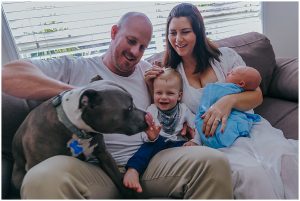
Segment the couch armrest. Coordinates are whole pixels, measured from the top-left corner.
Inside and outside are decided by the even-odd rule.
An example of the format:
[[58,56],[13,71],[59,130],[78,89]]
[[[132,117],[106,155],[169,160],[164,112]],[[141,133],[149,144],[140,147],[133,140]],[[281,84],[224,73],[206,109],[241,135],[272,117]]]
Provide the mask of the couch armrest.
[[31,110],[39,104],[42,102],[40,101],[34,101],[22,99],[2,93],[2,158],[4,157],[7,159],[12,161],[13,159],[11,151],[12,145],[12,141],[15,133],[23,121]]
[[271,82],[269,88],[268,92],[268,96],[272,97],[281,98],[287,100],[298,102],[298,58],[277,58],[276,61],[276,66],[274,70]]
[[40,101],[35,101],[22,99],[12,96],[6,94],[2,92],[2,199],[19,199],[19,192],[15,189],[13,187],[11,183],[11,178],[13,162],[12,149],[12,141],[15,134],[17,130],[30,111],[39,104],[42,102]]

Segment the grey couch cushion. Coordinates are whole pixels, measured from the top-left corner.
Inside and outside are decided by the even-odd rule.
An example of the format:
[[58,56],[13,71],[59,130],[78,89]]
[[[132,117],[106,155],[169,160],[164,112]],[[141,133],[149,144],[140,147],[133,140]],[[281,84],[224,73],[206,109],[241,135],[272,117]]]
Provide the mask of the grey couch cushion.
[[25,118],[29,112],[30,110],[26,101],[27,100],[17,98],[12,96],[10,96],[4,93],[2,93],[2,157],[4,157],[10,160],[13,160],[11,151],[12,141],[14,135],[18,128]]
[[298,58],[293,58],[289,59],[285,58],[277,58],[276,61],[277,65],[273,74],[273,76],[269,89],[269,95],[273,97],[282,98],[288,100],[294,101],[298,102]]
[[264,95],[266,95],[272,76],[276,63],[275,56],[272,45],[270,43],[269,39],[265,36],[259,33],[252,32],[216,41],[215,42],[221,47],[229,47],[233,49],[242,57],[246,64],[246,65],[254,67],[259,71],[262,77],[262,82],[260,86]]
[[298,103],[296,102],[289,101],[276,98],[264,97],[264,101],[261,105],[254,109],[255,113],[259,114],[269,121],[273,126],[283,131],[284,134],[286,138],[297,139],[298,139]]

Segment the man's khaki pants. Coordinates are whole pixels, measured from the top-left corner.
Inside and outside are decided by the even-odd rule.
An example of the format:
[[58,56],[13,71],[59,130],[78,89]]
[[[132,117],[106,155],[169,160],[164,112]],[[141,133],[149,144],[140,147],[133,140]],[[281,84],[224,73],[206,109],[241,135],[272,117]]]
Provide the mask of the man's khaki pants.
[[[233,199],[232,189],[231,174],[228,162],[224,155],[219,151],[202,146],[192,146],[190,147],[184,147],[172,148],[161,151],[153,157],[141,179],[143,190],[140,198],[168,198],[191,199]],[[55,156],[44,161],[29,170],[24,179],[21,190],[21,197],[24,199],[117,199],[121,197],[116,187],[108,176],[98,166],[90,164],[68,156]]]

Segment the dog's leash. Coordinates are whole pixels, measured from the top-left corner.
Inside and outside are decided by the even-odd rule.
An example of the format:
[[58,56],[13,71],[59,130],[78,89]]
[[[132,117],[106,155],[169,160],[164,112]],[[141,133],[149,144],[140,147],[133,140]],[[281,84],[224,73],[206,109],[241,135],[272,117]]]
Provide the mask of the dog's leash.
[[77,135],[79,138],[86,139],[93,137],[87,133],[83,130],[79,130],[69,119],[64,111],[61,102],[62,104],[62,98],[65,93],[69,91],[70,90],[67,90],[62,92],[53,98],[51,102],[52,104],[56,109],[59,121],[73,133]]

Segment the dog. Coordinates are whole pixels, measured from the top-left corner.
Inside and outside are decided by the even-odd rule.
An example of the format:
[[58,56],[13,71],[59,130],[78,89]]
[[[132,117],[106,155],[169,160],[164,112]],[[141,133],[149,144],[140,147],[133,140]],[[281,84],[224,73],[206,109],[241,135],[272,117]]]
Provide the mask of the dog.
[[13,139],[12,150],[15,161],[13,169],[12,181],[16,188],[20,189],[24,177],[27,171],[35,165],[46,159],[56,155],[65,155],[74,156],[84,160],[90,159],[94,157],[98,159],[101,168],[107,173],[123,195],[125,197],[131,196],[130,190],[125,188],[122,183],[122,176],[113,158],[106,150],[102,134],[116,133],[132,135],[145,130],[149,127],[145,119],[146,112],[135,107],[131,95],[122,87],[113,82],[109,81],[99,80],[91,83],[84,87],[66,91],[55,97],[46,101],[31,111],[17,131]]

